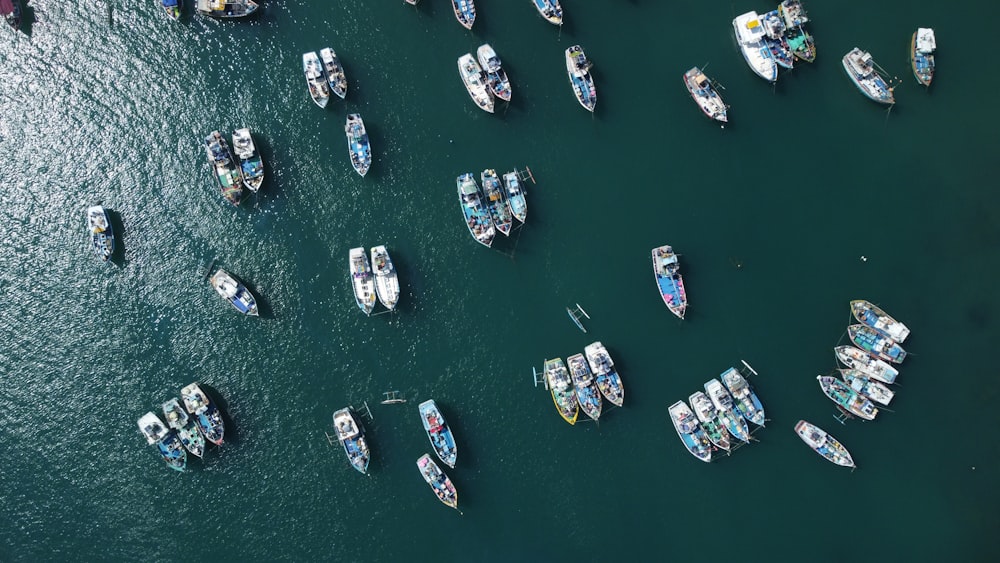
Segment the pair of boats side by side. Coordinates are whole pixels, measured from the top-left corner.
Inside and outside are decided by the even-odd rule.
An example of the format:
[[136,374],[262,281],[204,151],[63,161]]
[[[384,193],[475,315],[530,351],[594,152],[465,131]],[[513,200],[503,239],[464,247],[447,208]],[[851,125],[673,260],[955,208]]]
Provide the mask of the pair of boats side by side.
[[395,309],[400,296],[400,287],[396,270],[385,246],[379,245],[370,248],[370,260],[363,247],[352,248],[349,252],[349,268],[353,290],[357,305],[366,315],[370,315],[375,307],[376,297],[387,310],[391,311]]
[[508,237],[516,220],[523,224],[526,219],[527,207],[524,189],[517,172],[513,171],[503,174],[503,184],[494,169],[486,169],[481,173],[482,189],[476,182],[472,173],[464,173],[457,177],[457,189],[459,201],[468,230],[475,240],[487,247],[491,247],[497,231]]
[[213,171],[213,178],[224,199],[235,206],[239,206],[242,200],[244,187],[253,193],[257,193],[263,184],[265,177],[263,160],[248,128],[239,128],[232,133],[232,140],[236,155],[235,159],[226,140],[218,130],[214,131],[205,138],[205,147],[207,156]]
[[161,405],[161,409],[164,416],[163,421],[152,410],[138,419],[138,427],[149,445],[156,445],[160,455],[170,468],[180,471],[185,470],[187,463],[187,451],[200,458],[204,453],[206,440],[217,445],[223,445],[225,428],[221,412],[196,382],[181,389],[181,397],[183,408],[177,398],[172,398]]
[[478,107],[489,113],[493,113],[495,108],[495,99],[510,102],[512,91],[510,81],[495,50],[488,44],[483,44],[478,47],[476,59],[469,53],[463,54],[458,60],[458,67],[460,75],[468,93]]
[[[870,53],[856,47],[843,56],[842,63],[845,71],[861,93],[871,100],[882,104],[893,105],[895,101],[893,89]],[[914,76],[919,83],[929,87],[933,78],[935,67],[934,52],[936,48],[936,41],[933,30],[929,28],[919,28],[911,37],[909,58]]]
[[602,396],[616,406],[621,406],[624,398],[624,390],[621,379],[607,350],[601,342],[597,341],[586,346],[583,354],[578,353],[567,358],[569,370],[561,358],[547,359],[544,363],[544,373],[545,381],[557,410],[563,419],[570,424],[575,424],[581,407],[587,416],[596,421],[600,418],[602,411]]

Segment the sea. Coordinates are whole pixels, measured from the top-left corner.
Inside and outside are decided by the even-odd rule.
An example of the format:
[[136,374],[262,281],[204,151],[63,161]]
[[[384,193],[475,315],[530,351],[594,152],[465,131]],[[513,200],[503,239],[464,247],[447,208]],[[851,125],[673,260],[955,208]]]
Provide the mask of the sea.
[[[565,0],[562,28],[546,23],[527,0],[478,0],[474,29],[460,27],[447,1],[263,0],[260,14],[244,22],[199,17],[189,0],[179,21],[169,20],[156,0],[29,0],[20,32],[0,25],[0,194],[5,235],[0,246],[0,500],[0,561],[745,561],[997,561],[1000,378],[989,354],[1000,338],[996,112],[992,102],[1000,82],[989,61],[1000,4],[990,1],[806,1],[819,56],[766,84],[745,65],[733,37],[732,18],[768,3],[641,0]],[[852,298],[875,302],[912,328],[893,403],[872,422],[840,421],[815,379],[838,368],[831,348],[846,343]],[[670,423],[666,408],[745,360],[769,420],[750,444],[706,464],[687,454]],[[169,470],[140,434],[135,421],[197,380],[225,413],[227,439],[181,473]],[[627,389],[623,408],[606,408],[599,422],[565,423],[533,376],[547,358],[567,358],[598,339],[609,349]],[[487,249],[470,238],[458,206],[455,178],[489,168],[527,173],[527,222]],[[236,209],[223,200],[210,175],[203,138],[249,126],[265,159],[265,187]],[[403,286],[397,312],[366,317],[354,303],[348,272],[349,248],[387,245]],[[446,471],[458,489],[460,512],[441,505],[421,478],[414,461],[431,450],[416,407],[434,398],[457,437],[458,464]],[[513,99],[488,115],[473,104],[460,82],[456,60],[487,41],[497,50],[513,84]],[[350,92],[321,110],[308,98],[300,55],[333,47],[346,68]],[[840,58],[854,46],[870,52],[894,83],[897,102],[890,110],[863,97],[845,75]],[[372,457],[369,477],[352,470],[337,442],[328,443],[332,413],[347,405],[364,412]],[[690,304],[686,320],[676,319],[661,302],[651,270],[650,249],[666,243],[679,253]],[[695,65],[717,81],[731,118],[724,128],[700,114],[681,79]],[[592,62],[599,102],[593,115],[576,103],[565,73],[564,50],[579,43]],[[792,429],[800,418],[819,425],[847,446],[858,465],[856,472],[829,464],[803,444]],[[242,278],[261,301],[261,318],[243,317],[217,296],[205,276],[219,266]],[[938,72],[929,90],[917,84],[908,63],[909,39],[919,25],[936,31]],[[351,168],[342,126],[353,111],[363,115],[375,157],[364,179]],[[105,205],[118,238],[114,260],[103,264],[89,248],[85,209]],[[566,312],[579,306],[587,313],[579,330]],[[388,391],[407,402],[383,406]]]

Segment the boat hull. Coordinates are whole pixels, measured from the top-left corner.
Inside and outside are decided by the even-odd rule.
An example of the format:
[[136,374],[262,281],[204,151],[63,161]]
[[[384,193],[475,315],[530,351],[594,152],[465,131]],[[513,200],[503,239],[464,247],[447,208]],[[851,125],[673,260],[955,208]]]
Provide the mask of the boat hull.
[[849,452],[841,443],[821,429],[800,419],[794,428],[798,436],[814,451],[832,463],[841,466],[854,468],[855,464]]
[[457,509],[458,498],[457,491],[450,479],[436,464],[427,454],[423,454],[416,462],[421,475],[440,501],[447,506]]
[[545,360],[544,367],[545,378],[554,404],[561,417],[569,424],[575,425],[579,412],[579,405],[574,385],[562,359]]
[[423,426],[434,451],[438,458],[449,467],[454,468],[457,460],[457,449],[453,434],[433,399],[420,404],[418,408]]

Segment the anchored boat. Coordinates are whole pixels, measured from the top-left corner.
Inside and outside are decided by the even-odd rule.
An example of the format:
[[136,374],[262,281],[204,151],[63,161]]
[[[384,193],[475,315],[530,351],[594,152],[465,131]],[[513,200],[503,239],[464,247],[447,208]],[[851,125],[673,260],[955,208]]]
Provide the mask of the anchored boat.
[[456,488],[448,477],[427,454],[423,454],[416,462],[419,470],[422,476],[440,501],[444,504],[452,508],[457,508],[458,497]]
[[833,377],[825,376],[816,376],[821,388],[827,397],[844,410],[865,420],[872,420],[878,415],[878,410],[869,399],[865,398],[841,381]]
[[692,455],[701,460],[707,462],[711,462],[711,444],[705,432],[700,426],[696,418],[686,403],[678,401],[668,408],[669,415],[677,433],[685,447]]
[[719,380],[713,378],[704,384],[705,392],[708,396],[718,411],[719,420],[732,436],[744,442],[749,442],[750,435],[747,420],[736,412],[732,397]]
[[893,90],[877,70],[874,62],[870,53],[862,51],[856,47],[843,56],[842,63],[846,73],[859,90],[867,97],[876,102],[884,104],[894,104]]
[[687,305],[687,298],[679,266],[678,257],[673,251],[669,244],[652,249],[653,269],[659,292],[668,309],[680,319],[684,319]]
[[438,458],[449,467],[454,468],[457,460],[457,448],[451,431],[444,418],[433,400],[429,400],[419,404],[418,408],[423,426]]
[[579,404],[572,380],[561,358],[544,360],[544,369],[546,381],[556,407],[563,419],[573,426],[578,418]]
[[561,26],[563,22],[563,15],[561,7],[558,0],[532,0],[533,3],[541,16],[550,23]]
[[856,324],[848,327],[848,336],[854,344],[874,357],[897,364],[901,363],[906,358],[906,351],[892,339],[884,334],[866,325]]
[[887,407],[894,396],[894,392],[886,385],[876,380],[871,378],[859,370],[852,370],[840,369],[839,372],[844,382],[854,390],[875,402]]
[[205,449],[205,441],[196,424],[188,415],[181,405],[177,398],[172,398],[164,403],[161,408],[167,425],[175,431],[186,450],[195,456],[202,457]]
[[508,203],[512,216],[520,222],[524,223],[526,219],[527,208],[525,194],[521,185],[517,172],[504,173],[503,178]]
[[727,107],[723,101],[712,83],[698,67],[693,67],[684,74],[683,78],[685,85],[694,100],[707,117],[722,122],[727,122]]
[[583,354],[578,353],[567,358],[568,365],[576,392],[577,400],[581,408],[587,416],[596,421],[600,418],[602,407],[601,395]]
[[185,471],[187,460],[185,450],[175,433],[167,427],[163,423],[153,412],[148,412],[137,421],[139,429],[150,445],[156,445],[162,458],[170,468],[179,471]]
[[778,10],[776,9],[761,15],[761,22],[765,30],[765,34],[763,40],[767,46],[772,57],[778,65],[789,69],[793,68],[794,63],[794,59],[791,48],[785,36],[786,28],[783,18],[779,14]]
[[200,388],[196,381],[195,382],[181,389],[181,399],[187,412],[194,417],[196,423],[206,440],[217,445],[223,445],[225,429],[221,413],[216,406]]
[[213,131],[205,140],[207,157],[213,169],[213,177],[219,187],[224,198],[235,206],[239,206],[243,192],[241,173],[234,161],[228,145],[225,139],[219,131]]
[[752,388],[743,376],[734,368],[731,367],[721,374],[722,381],[734,399],[735,405],[738,411],[748,420],[759,426],[765,426],[765,417],[764,410],[761,403]]
[[307,52],[302,55],[303,69],[306,79],[309,92],[311,97],[315,104],[324,109],[328,103],[330,95],[329,85],[326,79],[323,68],[316,52]]
[[614,363],[606,349],[599,340],[585,347],[585,354],[591,370],[595,377],[597,386],[604,398],[613,404],[620,407],[623,403],[624,389],[620,377],[615,368]]
[[908,336],[910,331],[906,325],[896,320],[881,309],[875,305],[865,300],[854,300],[850,302],[852,314],[859,323],[866,325],[886,335],[897,342],[902,343]]
[[458,195],[461,207],[469,231],[476,241],[490,248],[495,235],[494,226],[490,215],[482,201],[482,194],[471,173],[465,173],[457,177]]
[[232,135],[233,147],[239,164],[244,186],[254,193],[258,192],[264,180],[264,170],[262,158],[254,143],[250,130],[245,127],[234,131]]
[[320,50],[319,55],[322,62],[329,88],[337,96],[343,100],[346,96],[348,85],[345,73],[342,64],[335,52],[332,48],[327,47]]
[[785,0],[779,5],[778,10],[785,23],[786,31],[786,39],[795,57],[808,62],[813,62],[817,53],[813,37],[803,27],[809,20],[806,13],[799,0]]
[[220,296],[227,301],[239,312],[249,316],[259,316],[258,309],[255,298],[251,292],[240,282],[227,272],[220,268],[210,277],[210,283]]
[[510,101],[512,94],[511,84],[508,77],[502,66],[499,58],[493,48],[488,44],[484,44],[477,48],[477,55],[478,61],[486,75],[486,80],[492,94],[496,97],[505,101]]
[[510,209],[507,200],[505,191],[501,185],[496,173],[494,169],[486,169],[481,174],[481,178],[486,208],[488,211],[493,224],[497,231],[506,236],[509,236],[513,221]]
[[898,371],[889,364],[876,358],[871,357],[864,351],[852,346],[839,346],[834,348],[836,358],[843,364],[849,368],[857,370],[874,379],[890,384],[894,383],[898,375]]
[[596,87],[592,76],[589,71],[592,64],[587,58],[581,46],[575,45],[565,50],[565,55],[567,72],[574,94],[580,105],[589,111],[594,112],[597,100]]
[[376,299],[376,293],[374,277],[367,256],[362,247],[349,249],[349,266],[353,289],[357,305],[366,315],[370,315],[374,307]]
[[727,451],[731,448],[730,436],[725,424],[719,419],[719,412],[709,398],[703,392],[699,391],[689,395],[689,402],[692,409],[709,439],[718,447]]
[[364,429],[360,422],[351,411],[348,406],[333,413],[333,422],[337,435],[338,440],[341,444],[352,467],[363,474],[366,474],[370,460],[370,451],[364,435]]
[[460,24],[467,29],[471,30],[476,18],[476,10],[473,0],[451,0],[454,13]]
[[105,262],[111,258],[114,252],[114,234],[106,211],[102,206],[96,205],[88,207],[87,212],[87,217],[88,227],[91,237],[91,245],[95,253]]
[[494,98],[487,84],[485,75],[482,69],[471,54],[467,53],[458,58],[458,68],[464,84],[470,96],[479,108],[490,113],[494,113]]
[[252,0],[196,0],[196,6],[198,13],[218,18],[240,18],[249,16],[255,13],[260,6]]
[[748,65],[758,76],[770,82],[775,82],[777,78],[777,69],[776,62],[764,40],[766,32],[756,12],[752,11],[736,17],[732,22],[736,39],[742,54]]
[[379,245],[370,249],[372,266],[374,271],[375,287],[379,301],[389,310],[394,310],[400,295],[400,288],[396,271],[385,246]]
[[799,420],[795,427],[795,431],[804,442],[811,448],[829,461],[837,465],[854,468],[855,466],[854,462],[846,448],[837,440],[818,427],[803,420]]
[[368,171],[372,161],[372,157],[369,140],[363,121],[360,114],[352,113],[347,116],[345,126],[345,132],[348,144],[349,152],[352,164],[357,173],[364,177]]
[[925,86],[930,86],[935,70],[935,65],[934,52],[936,49],[936,41],[933,29],[929,28],[920,28],[912,35],[910,51],[911,66],[915,77],[918,81]]

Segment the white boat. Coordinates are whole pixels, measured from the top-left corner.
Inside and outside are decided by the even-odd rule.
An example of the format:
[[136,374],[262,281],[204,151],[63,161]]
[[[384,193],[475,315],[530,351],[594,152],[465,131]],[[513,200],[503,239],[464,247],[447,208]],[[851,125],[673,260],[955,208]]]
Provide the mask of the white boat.
[[845,71],[861,93],[870,99],[876,102],[889,105],[894,104],[894,98],[893,89],[877,69],[871,54],[856,47],[842,57],[842,63]]
[[257,12],[259,5],[252,0],[196,0],[196,8],[198,13],[213,17],[226,19],[247,17]]
[[324,73],[323,68],[316,52],[308,52],[303,54],[302,58],[303,64],[303,71],[305,75],[310,95],[315,104],[322,108],[326,107],[330,96],[329,86]]
[[706,433],[700,426],[697,419],[686,403],[682,401],[678,401],[668,408],[669,415],[677,433],[685,447],[692,455],[701,460],[707,462],[711,461],[712,446]]
[[232,135],[233,148],[240,167],[243,183],[250,191],[256,193],[260,189],[265,177],[262,158],[254,143],[250,130],[245,127],[234,131]]
[[527,207],[525,194],[519,178],[516,171],[503,174],[503,181],[507,196],[508,203],[512,216],[520,222],[524,223],[526,219]]
[[395,310],[400,294],[400,288],[396,271],[385,246],[380,245],[370,248],[371,262],[374,274],[376,292],[380,302],[389,310]]
[[727,122],[727,107],[719,95],[711,80],[697,67],[693,67],[684,74],[683,80],[692,97],[704,114],[710,118],[724,123]]
[[251,292],[241,283],[230,274],[224,270],[220,268],[210,278],[210,283],[220,296],[227,301],[239,312],[251,316],[258,316],[258,309],[255,298]]
[[901,343],[907,338],[910,333],[910,329],[904,324],[896,320],[879,307],[866,300],[853,300],[850,304],[853,316],[861,323],[870,327],[888,336],[896,342]]
[[620,377],[615,368],[614,363],[606,349],[599,340],[585,347],[585,354],[591,370],[596,380],[598,388],[603,396],[610,402],[619,407],[623,405],[624,389]]
[[164,402],[161,407],[166,423],[175,430],[181,442],[187,451],[196,456],[202,457],[205,449],[205,440],[199,431],[196,423],[192,420],[176,397]]
[[750,11],[736,17],[732,22],[737,42],[748,65],[757,75],[770,82],[775,82],[777,78],[777,65],[764,40],[766,32],[756,12]]
[[730,435],[748,444],[750,436],[747,420],[737,411],[732,397],[718,379],[712,379],[705,383],[703,387],[710,400],[716,408],[719,416],[719,420],[726,429]]
[[492,94],[498,98],[508,102],[511,99],[512,93],[511,85],[500,59],[493,48],[488,44],[484,44],[477,48],[477,57],[482,69],[486,75],[488,85]]
[[851,456],[845,447],[841,443],[821,429],[814,425],[802,420],[795,425],[795,431],[804,442],[811,448],[829,461],[837,465],[854,468],[855,464]]
[[565,59],[568,76],[575,96],[581,106],[591,112],[595,111],[597,99],[596,87],[590,71],[592,64],[586,56],[584,51],[580,45],[573,45],[565,50]]
[[101,205],[87,207],[87,214],[88,227],[91,237],[91,245],[96,254],[104,261],[108,261],[114,253],[114,237],[111,225],[105,210]]
[[866,374],[858,370],[839,369],[841,376],[845,383],[857,392],[865,396],[871,400],[884,406],[888,406],[894,396],[894,392],[886,385],[870,377]]
[[561,26],[563,22],[563,12],[558,0],[532,0],[533,3],[541,16],[547,21],[552,24]]
[[458,68],[463,82],[470,96],[479,108],[490,113],[494,113],[494,99],[492,94],[489,89],[484,72],[471,54],[467,53],[458,58]]
[[349,250],[349,265],[353,288],[357,304],[366,315],[370,315],[374,307],[376,299],[376,294],[374,277],[370,267],[368,257],[361,246]]
[[347,91],[348,85],[345,73],[342,65],[334,50],[328,47],[322,49],[319,53],[325,71],[328,84],[331,91],[341,99],[345,98]]
[[848,368],[858,370],[870,377],[889,384],[894,383],[899,374],[898,370],[893,367],[885,361],[872,357],[866,352],[853,346],[845,346],[837,346],[834,350],[837,359]]

